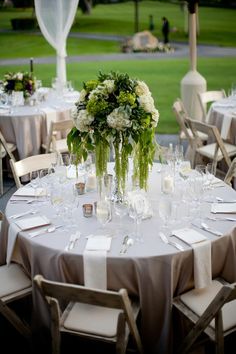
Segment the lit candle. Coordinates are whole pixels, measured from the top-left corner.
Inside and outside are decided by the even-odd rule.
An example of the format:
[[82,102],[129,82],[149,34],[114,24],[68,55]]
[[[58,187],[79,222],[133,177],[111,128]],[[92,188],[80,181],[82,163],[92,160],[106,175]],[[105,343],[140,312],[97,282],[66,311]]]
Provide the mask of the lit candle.
[[33,58],[30,58],[30,72],[33,73]]
[[163,192],[166,193],[172,193],[174,190],[174,181],[173,177],[169,175],[170,176],[165,176],[163,180]]
[[96,176],[95,174],[91,174],[89,175],[88,176],[86,182],[86,190],[89,191],[94,191],[96,188]]

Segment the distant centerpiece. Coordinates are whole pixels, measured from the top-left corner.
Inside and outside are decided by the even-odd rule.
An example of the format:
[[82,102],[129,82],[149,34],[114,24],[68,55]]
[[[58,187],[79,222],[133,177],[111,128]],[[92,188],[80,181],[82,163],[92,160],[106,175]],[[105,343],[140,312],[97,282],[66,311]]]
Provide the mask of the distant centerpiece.
[[110,152],[110,148],[114,147],[115,171],[118,191],[124,192],[128,169],[128,157],[133,156],[133,176],[138,180],[140,188],[146,189],[149,170],[149,166],[153,164],[153,159],[156,147],[155,132],[159,117],[159,113],[155,106],[151,93],[147,85],[142,81],[130,78],[127,74],[112,72],[107,74],[99,73],[98,79],[85,82],[80,93],[80,97],[73,114],[75,126],[70,132],[67,137],[68,146],[70,151],[76,155],[79,162],[86,159],[89,152],[95,152],[96,174],[99,179],[107,172],[107,164],[109,160]]
[[24,98],[27,98],[31,96],[35,91],[35,81],[33,76],[32,73],[25,72],[21,72],[13,73],[9,72],[4,75],[4,81],[3,83],[4,87],[4,91],[9,94],[11,94],[14,92],[23,92]]

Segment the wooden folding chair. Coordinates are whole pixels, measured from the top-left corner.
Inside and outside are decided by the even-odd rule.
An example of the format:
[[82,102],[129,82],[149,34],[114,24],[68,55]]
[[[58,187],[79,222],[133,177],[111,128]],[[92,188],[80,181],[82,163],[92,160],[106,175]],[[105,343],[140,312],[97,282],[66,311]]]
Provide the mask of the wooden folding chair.
[[200,104],[202,115],[202,120],[203,122],[207,122],[207,117],[208,109],[209,109],[208,105],[214,102],[222,99],[226,97],[225,91],[223,89],[221,90],[209,91],[198,93],[197,96]]
[[10,159],[16,160],[13,154],[13,153],[16,149],[16,145],[12,143],[6,142],[6,141],[3,135],[0,130],[0,195],[4,194],[3,193],[3,169],[2,162],[3,158],[7,157]]
[[34,171],[38,171],[44,169],[50,168],[52,164],[56,164],[57,158],[57,153],[47,153],[49,154],[44,154],[34,155],[18,161],[10,160],[10,164],[15,182],[16,183],[16,187],[18,188],[22,187],[22,184],[20,178]]
[[[143,353],[142,345],[136,322],[137,317],[140,309],[137,302],[130,302],[126,289],[120,289],[118,292],[114,291],[91,289],[81,286],[73,284],[63,283],[47,280],[40,275],[35,275],[34,280],[47,302],[49,306],[51,314],[51,330],[52,350],[53,354],[60,353],[61,334],[64,333],[81,336],[90,339],[103,341],[116,344],[116,353],[125,353],[130,332],[132,335],[139,353]],[[62,310],[61,307],[61,302],[67,303],[66,309]]]
[[[186,118],[186,120],[191,128],[194,136],[194,149],[195,153],[194,155],[196,160],[196,157],[197,154],[204,158],[212,161],[214,170],[216,170],[218,162],[224,160],[229,169],[231,162],[230,156],[236,156],[236,146],[228,143],[224,142],[221,137],[219,131],[217,127],[203,122]],[[210,142],[205,145],[202,145],[202,141],[199,136],[199,131],[200,131],[208,135]],[[195,164],[195,159],[194,163]]]
[[230,185],[231,185],[231,182],[234,177],[236,177],[236,156],[231,163],[231,164],[225,176],[224,181],[226,183]]
[[66,136],[71,129],[74,125],[73,121],[70,119],[66,120],[60,121],[52,121],[50,127],[46,145],[42,145],[43,149],[45,149],[45,153],[53,152],[68,153],[68,149],[67,142],[66,138],[61,138],[62,135]]
[[[193,133],[191,127],[186,119],[186,118],[190,118],[189,117],[183,103],[181,99],[178,98],[173,104],[172,109],[174,113],[177,122],[178,122],[180,130],[179,131],[179,138],[180,144],[183,140],[187,140],[191,150],[191,156],[190,158],[192,167],[195,158],[194,156],[195,142],[195,138]],[[208,135],[200,131],[198,132],[199,142],[201,141],[203,145],[207,140],[208,139]]]
[[191,328],[184,337],[184,338],[176,352],[178,354],[183,354],[188,353],[198,339],[199,340],[203,333],[206,335],[206,339],[215,343],[216,354],[224,354],[224,338],[236,330],[236,283],[232,284],[222,284],[222,282],[218,280],[213,280],[211,285],[202,289],[193,289],[173,299],[173,312],[178,311],[174,314],[178,314],[189,322],[192,323]]

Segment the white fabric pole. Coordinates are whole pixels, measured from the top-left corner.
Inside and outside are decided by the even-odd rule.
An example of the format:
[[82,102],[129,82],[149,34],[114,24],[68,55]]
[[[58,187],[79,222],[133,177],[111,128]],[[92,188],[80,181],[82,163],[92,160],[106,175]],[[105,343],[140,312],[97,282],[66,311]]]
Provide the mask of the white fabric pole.
[[80,0],[35,0],[35,9],[36,15],[40,29],[45,38],[49,43],[57,52],[57,76],[60,84],[64,84],[67,80],[66,75],[66,41],[75,16],[79,1]]

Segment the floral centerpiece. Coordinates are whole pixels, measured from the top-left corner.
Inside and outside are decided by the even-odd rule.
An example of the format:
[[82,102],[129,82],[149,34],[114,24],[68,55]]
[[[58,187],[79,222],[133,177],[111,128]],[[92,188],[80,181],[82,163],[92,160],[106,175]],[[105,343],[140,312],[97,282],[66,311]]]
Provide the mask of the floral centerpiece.
[[10,94],[14,91],[23,91],[24,98],[27,98],[31,96],[35,91],[35,82],[34,78],[31,73],[25,72],[21,72],[13,73],[9,72],[4,75],[4,79],[3,83],[4,87],[4,91],[9,94]]
[[124,192],[128,169],[128,157],[132,155],[134,163],[133,173],[134,178],[138,179],[140,187],[146,189],[149,169],[152,164],[156,147],[155,132],[159,117],[159,113],[154,104],[154,101],[147,85],[142,81],[132,79],[126,74],[112,72],[107,74],[99,73],[98,79],[85,82],[81,91],[79,100],[76,104],[76,108],[72,114],[75,125],[67,136],[68,150],[76,155],[78,163],[86,159],[89,152],[95,151],[96,175],[101,178],[106,172],[110,154],[110,147],[114,146],[115,170],[118,191]]

